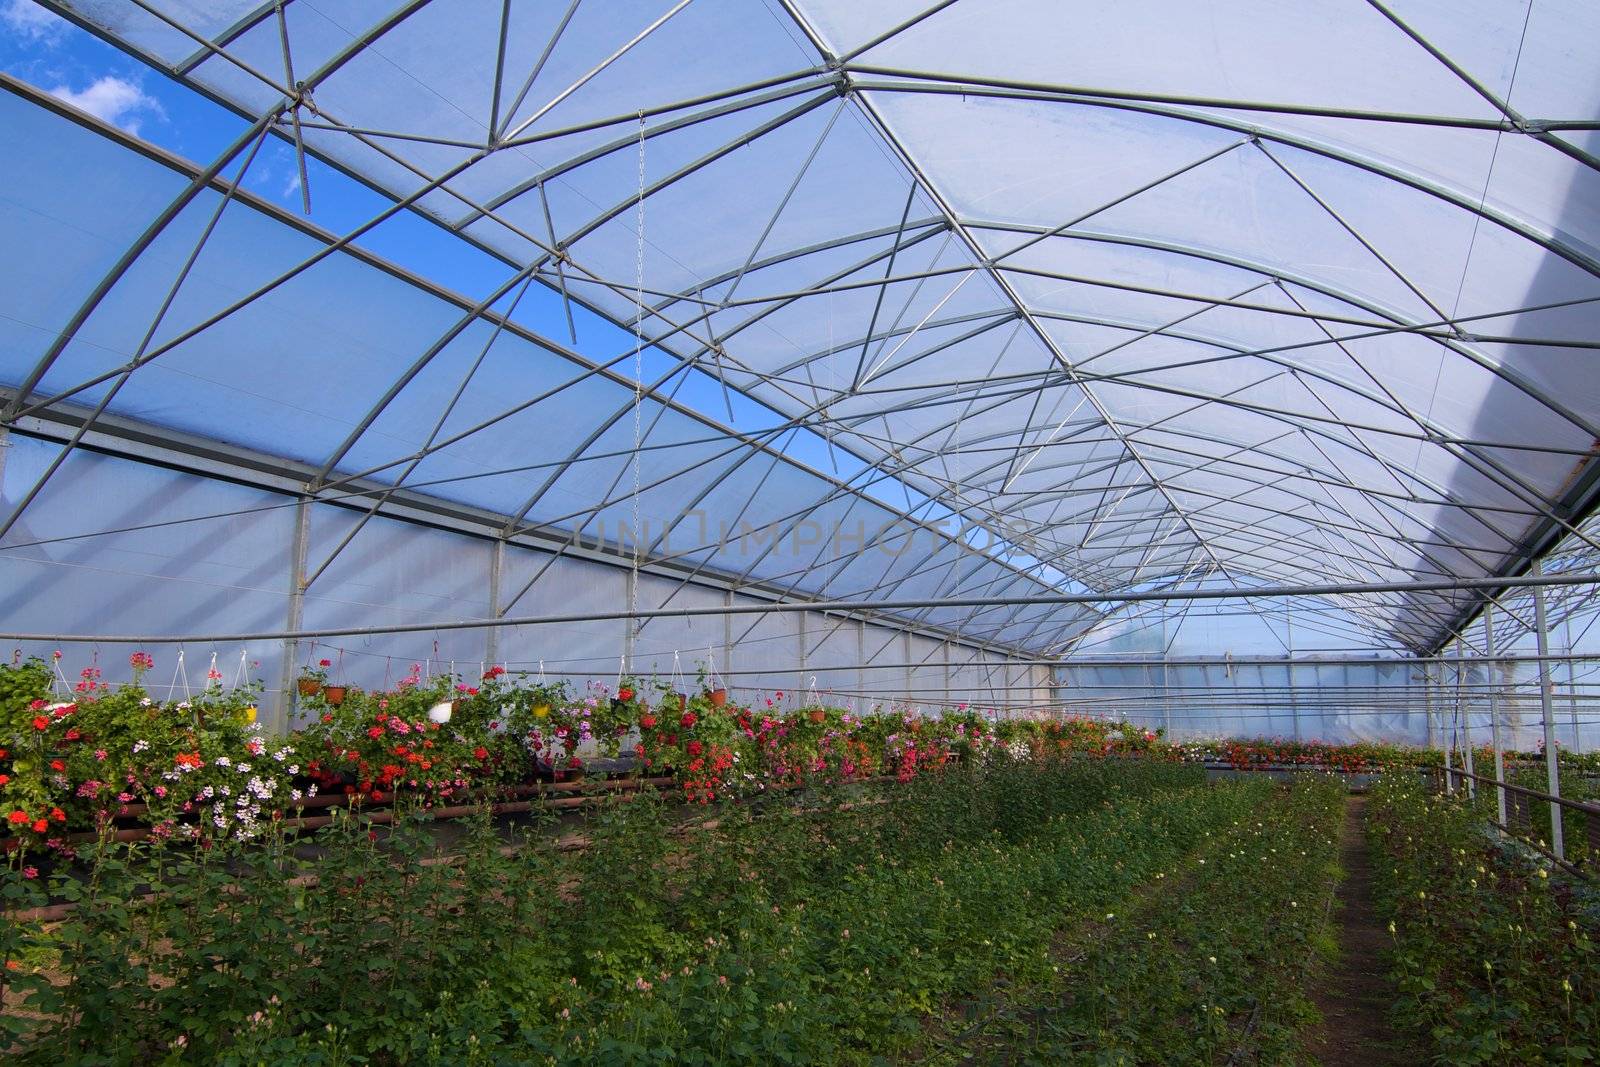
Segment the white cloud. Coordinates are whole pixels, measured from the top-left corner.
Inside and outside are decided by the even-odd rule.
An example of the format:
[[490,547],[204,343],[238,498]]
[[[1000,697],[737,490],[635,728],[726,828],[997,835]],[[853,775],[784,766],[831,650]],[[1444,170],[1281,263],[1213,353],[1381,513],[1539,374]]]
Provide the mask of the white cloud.
[[28,40],[54,43],[68,30],[69,24],[63,19],[31,0],[5,0],[0,6],[0,23]]
[[165,113],[158,101],[147,95],[134,83],[118,77],[108,75],[101,77],[84,90],[74,91],[63,85],[50,90],[51,95],[79,109],[117,126],[131,134],[138,135],[142,120],[149,115],[164,117]]

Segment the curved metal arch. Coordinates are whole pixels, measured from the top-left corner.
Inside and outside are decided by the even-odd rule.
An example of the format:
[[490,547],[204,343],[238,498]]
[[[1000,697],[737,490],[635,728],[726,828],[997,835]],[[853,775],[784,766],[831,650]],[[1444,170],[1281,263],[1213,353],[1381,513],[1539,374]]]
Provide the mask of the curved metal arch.
[[[1228,351],[1230,356],[1216,358],[1254,357],[1276,364],[1285,370],[1309,376],[1375,404],[1425,429],[1422,435],[1404,434],[1400,435],[1440,444],[1469,447],[1431,422],[1403,409],[1396,409],[1388,400],[1370,394],[1358,386],[1329,376],[1323,372],[1264,356],[1253,350],[1239,348],[1227,342],[1168,330],[1167,336]],[[1354,424],[1335,416],[1321,416],[1300,412],[1286,412],[1260,405],[1237,401],[1161,383],[1126,381],[1124,375],[1085,371],[1078,374],[1084,384],[1103,382],[1164,393],[1198,401],[1238,407],[1301,430],[1309,430],[1307,424],[1293,420],[1306,419],[1310,424],[1329,423],[1391,435],[1401,432],[1391,428]],[[1060,318],[1103,325],[1118,325],[1099,317],[1035,312],[1045,318]],[[1025,377],[1053,376],[1062,388],[1080,383],[1059,369]],[[1191,364],[1186,363],[1161,366],[1128,373],[1157,372]],[[911,401],[899,408],[908,410],[924,409],[929,405],[924,401]],[[882,412],[875,412],[851,418],[877,418]],[[934,429],[937,433],[954,425],[953,420]],[[1027,389],[1019,389],[1006,399],[1026,394]],[[1540,495],[1533,487],[1523,486],[1523,491]]]
[[[1068,231],[1053,235],[1057,239],[1084,240],[1137,247],[1205,260],[1292,284],[1367,312],[1441,345],[1496,375],[1592,436],[1600,437],[1600,425],[1578,415],[1504,365],[1460,340],[1421,331],[1447,322],[1432,324],[1414,321],[1412,317],[1341,286],[1316,279],[1298,272],[1185,242],[1098,231]],[[1049,228],[991,221],[963,220],[963,224],[974,228],[1018,232],[1045,232]],[[1362,339],[1357,336],[1308,343],[1297,347],[1315,347]]]
[[984,96],[1005,99],[1029,100],[1142,112],[1205,125],[1280,143],[1340,162],[1396,182],[1466,210],[1546,249],[1589,273],[1600,278],[1600,259],[1542,230],[1529,220],[1487,205],[1479,207],[1469,195],[1448,188],[1427,177],[1404,170],[1354,151],[1298,134],[1182,107],[1138,100],[1089,97],[1063,92],[1003,88],[978,82],[871,82],[852,78],[852,88],[860,92],[900,92],[955,96]]
[[[1292,430],[1296,430],[1301,433],[1328,437],[1330,442],[1341,447],[1355,447],[1348,442],[1338,439],[1315,427],[1282,419],[1277,421],[1285,421],[1287,426]],[[1507,539],[1505,534],[1487,523],[1481,516],[1477,515],[1475,509],[1469,504],[1462,502],[1458,506],[1469,515],[1471,515],[1492,534],[1496,537],[1503,540]],[[1433,492],[1442,496],[1448,499],[1449,495],[1443,488],[1433,484],[1427,479],[1417,476],[1411,475],[1418,483],[1429,489]],[[1371,458],[1390,471],[1391,476],[1396,476],[1393,467],[1378,457],[1369,454],[1369,458]],[[1237,442],[1220,441],[1229,447],[1237,449],[1248,449],[1250,446]],[[1441,547],[1449,547],[1457,551],[1466,551],[1459,545],[1441,543]],[[1401,512],[1401,516],[1408,521],[1416,521],[1416,517],[1403,512]],[[1324,506],[1324,502],[1318,501],[1313,501],[1307,498],[1301,497],[1316,506]],[[1151,426],[1140,426],[1133,432],[1143,432],[1148,430]],[[1195,399],[1199,400],[1203,403],[1207,399],[1211,399],[1215,400],[1217,398],[1204,398],[1196,396]],[[1381,535],[1387,540],[1391,539],[1402,540],[1406,540],[1403,538],[1392,538],[1388,535]],[[1360,487],[1353,486],[1348,486],[1354,491],[1360,491]],[[1538,512],[1548,516],[1549,511],[1542,509]],[[1000,464],[992,464],[989,469],[993,470],[997,468]],[[1167,446],[1159,445],[1157,446],[1169,451],[1172,450]],[[1285,477],[1293,477],[1286,472],[1278,472],[1284,474]],[[935,486],[939,485],[937,479],[934,479]],[[1342,511],[1346,510],[1340,506],[1335,504]],[[990,500],[994,499],[994,495],[991,494]],[[1124,461],[1119,459],[1117,465]],[[1180,431],[1165,431],[1171,433]],[[926,474],[920,477],[928,477]],[[1256,483],[1264,485],[1267,483]],[[905,472],[901,472],[903,477]],[[1423,551],[1419,547],[1418,551]],[[1537,502],[1534,506],[1538,507]],[[1360,448],[1356,451],[1362,451]],[[1344,512],[1348,515],[1348,511]]]

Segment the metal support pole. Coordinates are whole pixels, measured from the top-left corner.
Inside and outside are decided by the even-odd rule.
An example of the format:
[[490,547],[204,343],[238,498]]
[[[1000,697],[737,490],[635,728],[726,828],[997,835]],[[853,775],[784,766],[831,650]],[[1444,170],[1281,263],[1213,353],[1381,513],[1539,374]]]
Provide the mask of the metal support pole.
[[[1436,709],[1439,722],[1438,733],[1443,753],[1445,791],[1453,793],[1455,784],[1453,772],[1453,730],[1444,727],[1444,708],[1441,702]],[[1437,672],[1439,685],[1442,689],[1443,675],[1443,663],[1426,672],[1426,686],[1430,716],[1435,715],[1435,669]]]
[[[1540,659],[1538,669],[1543,734],[1549,795],[1560,798],[1560,787],[1558,753],[1554,730],[1552,699],[1552,676],[1548,659]],[[1543,657],[1548,655],[1548,637],[1544,587],[1536,585],[1534,589],[1535,618],[1538,654]],[[1558,860],[1565,860],[1561,806],[1551,802],[1551,850]],[[1531,573],[1536,576],[1543,575],[1540,561],[1534,560],[1531,565]]]
[[908,631],[902,631],[903,661],[906,665],[905,670],[905,681],[904,685],[906,702],[909,702],[910,696],[915,690],[913,685],[914,671],[912,660],[912,634]]
[[[857,635],[857,692],[861,694],[867,694],[866,640],[867,634],[867,624],[864,618],[858,618]],[[863,695],[860,699],[864,702],[867,698]],[[864,712],[871,708],[862,708]]]
[[946,707],[950,706],[952,699],[951,670],[951,649],[950,642],[947,638],[943,643],[943,700]]
[[[494,543],[490,555],[488,575],[488,601],[490,618],[498,618],[501,612],[501,578],[504,561],[505,543],[504,539],[497,539]],[[486,632],[485,641],[485,661],[491,667],[498,663],[500,656],[500,627],[489,627]]]
[[1293,739],[1298,743],[1301,739],[1301,730],[1294,661],[1292,618],[1289,614],[1286,605],[1285,616],[1287,634],[1286,645],[1287,656],[1286,667],[1286,676],[1292,721]]
[[1571,751],[1575,755],[1581,752],[1581,731],[1579,715],[1575,663],[1576,650],[1573,646],[1571,613],[1569,613],[1563,622],[1567,649],[1568,685],[1569,704],[1573,734]]
[[797,684],[793,691],[795,695],[797,708],[803,703],[803,697],[807,692],[806,684],[808,631],[807,621],[808,617],[807,613],[799,613],[797,617],[798,657],[798,667]]
[[1457,703],[1461,710],[1462,738],[1465,770],[1467,774],[1466,783],[1469,798],[1476,800],[1476,784],[1471,721],[1472,702],[1465,697],[1464,684],[1465,667],[1462,661],[1465,642],[1459,634],[1456,641]]
[[1430,750],[1438,748],[1438,740],[1435,724],[1433,709],[1431,681],[1431,666],[1427,662],[1421,665],[1422,675],[1422,683],[1425,706],[1425,719],[1427,727],[1427,745]]
[[[306,564],[308,549],[311,508],[310,496],[302,496],[295,509],[294,531],[291,543],[286,627],[289,633],[299,629],[303,621]],[[272,728],[277,732],[287,732],[292,726],[300,641],[296,638],[287,638],[283,644],[279,696]]]
[[[732,676],[735,669],[733,658],[732,614],[725,612],[723,618],[722,662],[723,670],[722,677],[726,679]],[[731,608],[733,601],[733,594],[732,589],[724,590],[724,606]],[[724,686],[729,684],[724,680]]]
[[1500,725],[1498,682],[1498,667],[1493,658],[1495,650],[1495,639],[1492,620],[1492,603],[1486,602],[1483,611],[1485,638],[1485,652],[1488,659],[1485,668],[1488,674],[1488,692],[1492,742],[1494,754],[1494,776],[1496,783],[1497,805],[1497,819],[1500,825],[1507,826],[1507,798],[1504,786],[1504,761]]
[[1170,741],[1172,737],[1172,714],[1169,666],[1165,649],[1165,642],[1163,643],[1162,680],[1162,700],[1163,720],[1166,738]]

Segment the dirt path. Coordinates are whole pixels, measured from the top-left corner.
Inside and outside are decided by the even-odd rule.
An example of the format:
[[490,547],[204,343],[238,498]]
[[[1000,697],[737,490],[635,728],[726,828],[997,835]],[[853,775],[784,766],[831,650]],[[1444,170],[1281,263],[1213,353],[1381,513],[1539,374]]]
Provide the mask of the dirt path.
[[1370,861],[1365,839],[1365,797],[1351,796],[1340,840],[1340,863],[1347,875],[1338,890],[1337,936],[1340,953],[1312,995],[1325,1020],[1309,1044],[1308,1051],[1327,1067],[1384,1067],[1416,1064],[1420,1058],[1401,1041],[1386,1016],[1394,991],[1386,976],[1381,954],[1388,945],[1388,935],[1374,907]]

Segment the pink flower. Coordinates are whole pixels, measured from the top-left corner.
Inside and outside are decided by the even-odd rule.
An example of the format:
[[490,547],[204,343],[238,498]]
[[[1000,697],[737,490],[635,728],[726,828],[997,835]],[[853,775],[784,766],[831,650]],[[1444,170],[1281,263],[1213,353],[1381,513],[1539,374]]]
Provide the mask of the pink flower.
[[39,873],[36,867],[28,866],[23,868],[22,873],[25,879],[36,879]]
[[108,757],[108,752],[103,749],[97,749],[94,753],[95,759],[98,761],[105,761]]

